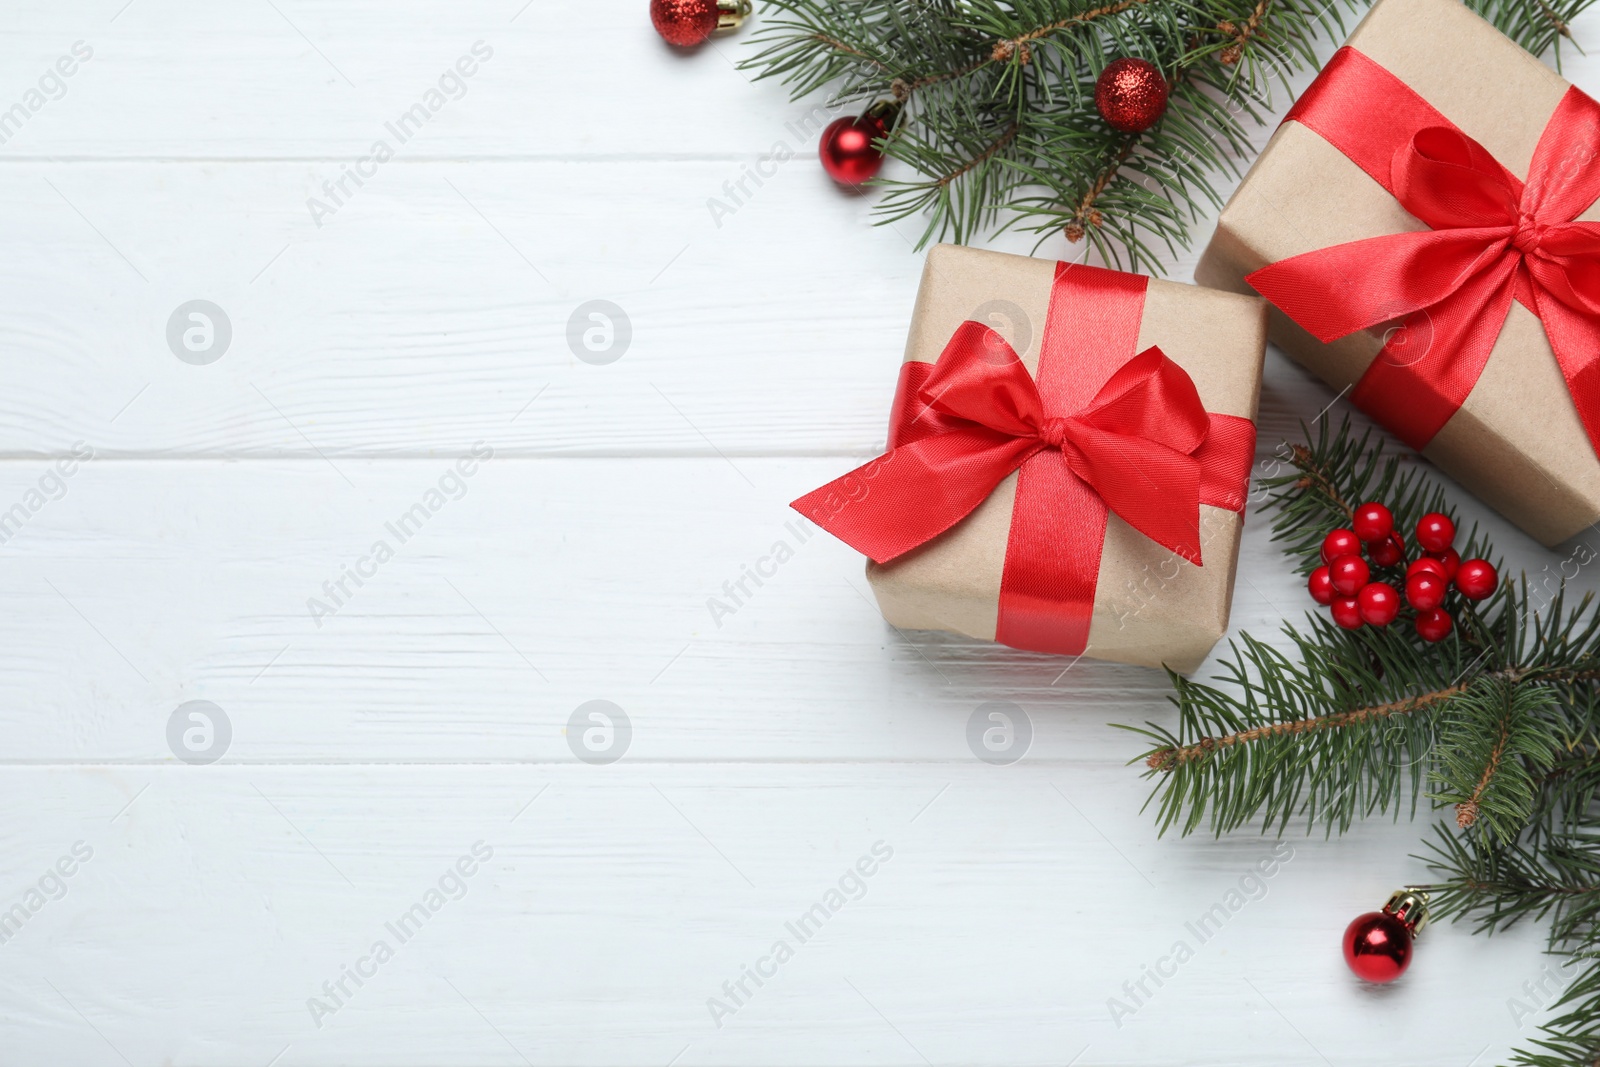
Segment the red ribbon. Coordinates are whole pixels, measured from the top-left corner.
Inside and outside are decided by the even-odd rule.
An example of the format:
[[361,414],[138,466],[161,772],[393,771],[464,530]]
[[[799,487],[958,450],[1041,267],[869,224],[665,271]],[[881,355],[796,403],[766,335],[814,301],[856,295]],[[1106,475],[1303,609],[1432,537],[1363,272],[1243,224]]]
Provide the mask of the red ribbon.
[[1369,238],[1292,257],[1251,273],[1246,281],[1322,342],[1411,315],[1391,336],[1351,393],[1353,402],[1418,450],[1425,447],[1466,400],[1483,370],[1515,298],[1539,316],[1592,445],[1600,452],[1600,223],[1573,221],[1600,197],[1600,105],[1575,87],[1569,87],[1541,135],[1525,183],[1391,73],[1349,46],[1341,49],[1286,117],[1313,130],[1364,170],[1429,229]]
[[793,502],[793,507],[874,560],[883,564],[937,537],[966,517],[1014,470],[1019,474],[1001,586],[996,639],[1013,647],[1078,655],[1086,647],[1108,511],[1185,559],[1200,565],[1199,505],[1203,502],[1242,512],[1256,433],[1250,420],[1206,412],[1188,375],[1154,346],[1135,355],[1147,279],[1137,275],[1058,263],[1035,377],[1001,336],[978,321],[963,322],[935,363],[903,363],[892,417],[887,454]]

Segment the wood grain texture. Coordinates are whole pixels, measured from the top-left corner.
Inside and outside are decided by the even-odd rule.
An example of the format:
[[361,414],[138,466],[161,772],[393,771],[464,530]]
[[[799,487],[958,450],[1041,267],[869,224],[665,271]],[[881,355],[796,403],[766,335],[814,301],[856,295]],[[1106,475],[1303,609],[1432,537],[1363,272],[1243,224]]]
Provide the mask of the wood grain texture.
[[[0,640],[12,668],[0,675],[7,762],[170,762],[165,721],[183,700],[213,700],[234,722],[233,761],[561,762],[572,758],[564,733],[570,713],[588,699],[612,699],[634,720],[630,760],[673,762],[970,760],[965,723],[978,705],[995,700],[1019,703],[1037,723],[1030,759],[1128,759],[1139,751],[1134,739],[1104,724],[1170,718],[1165,677],[1151,670],[1021,652],[952,635],[895,631],[878,614],[856,553],[819,531],[807,531],[783,502],[839,471],[838,459],[492,459],[458,479],[453,461],[257,461],[249,463],[90,461],[0,549]],[[1271,543],[1265,515],[1247,517],[1232,627],[1272,639],[1280,620],[1313,607]],[[1536,572],[1547,558],[1475,504],[1463,510],[1513,550],[1511,561]],[[41,475],[21,460],[0,469],[0,504],[23,499]],[[420,525],[412,511],[442,480],[451,491]]]
[[[1408,981],[1381,997],[1349,980],[1329,930],[1421,869],[1405,857],[1414,829],[1377,822],[1346,841],[1292,840],[1260,877],[1274,846],[1259,839],[1158,841],[1137,811],[1141,786],[1112,762],[998,768],[964,766],[778,767],[453,767],[15,769],[4,778],[5,796],[34,817],[7,823],[3,875],[18,894],[79,840],[94,854],[7,942],[5,1039],[8,1061],[104,1062],[309,1063],[702,1063],[1225,1064],[1380,1062],[1462,1063],[1517,1036],[1503,999],[1543,964],[1532,930],[1487,941],[1450,929],[1430,938]],[[403,942],[389,928],[479,841],[493,856]],[[394,951],[328,1015],[307,1006],[381,940]],[[877,845],[891,853],[823,919],[789,930]],[[1106,1003],[1160,960],[1172,975],[1130,1015],[1113,1021]],[[784,940],[794,951],[759,988],[748,980],[739,1005],[723,990]],[[1227,919],[1189,928],[1217,904]],[[1193,952],[1180,966],[1169,955],[1180,940]],[[712,997],[735,1010],[714,1020]]]
[[[279,0],[198,5],[169,0],[17,1],[0,14],[0,115],[81,39],[94,53],[0,148],[0,586],[0,1063],[237,1065],[1160,1064],[1489,1063],[1532,1030],[1508,1009],[1545,965],[1536,927],[1490,940],[1436,927],[1399,987],[1363,990],[1343,972],[1335,942],[1345,922],[1424,870],[1413,858],[1428,822],[1374,820],[1341,840],[1291,837],[1293,856],[1256,881],[1276,839],[1158,840],[1122,723],[1172,720],[1161,674],[890,629],[872,606],[858,556],[822,534],[802,538],[785,503],[877,449],[921,263],[915,226],[871,227],[872,197],[839,194],[812,161],[815,108],[734,71],[742,40],[679,56],[652,35],[640,0],[563,8],[543,0]],[[1246,523],[1233,628],[1267,638],[1310,605],[1253,511]],[[309,209],[478,40],[495,54],[329,214]],[[1337,398],[1269,352],[1259,459]],[[166,339],[173,310],[198,298],[223,307],[234,336],[207,366],[178,360]],[[615,363],[586,363],[568,346],[568,318],[595,298],[623,308],[633,340]],[[232,735],[218,763],[186,765],[168,730],[188,701],[219,707]],[[1032,736],[1019,763],[984,765],[968,739],[990,701],[1014,704]],[[631,728],[620,761],[596,763],[581,705],[596,699],[621,708]],[[1516,566],[1539,574],[1559,560],[1461,496]],[[781,939],[795,951],[760,988],[744,977]],[[1194,951],[1161,986],[1145,977],[1181,940]],[[857,890],[847,873],[880,842],[893,852]],[[360,986],[347,977],[381,939],[395,951]],[[828,917],[804,942],[787,928],[821,901]],[[386,928],[416,904],[428,915],[404,943]],[[1228,917],[1203,940],[1188,926],[1217,905]],[[1574,59],[1568,76],[1593,83],[1600,60]],[[1187,280],[1193,254],[1174,256],[1167,276]],[[471,876],[446,877],[481,842]]]

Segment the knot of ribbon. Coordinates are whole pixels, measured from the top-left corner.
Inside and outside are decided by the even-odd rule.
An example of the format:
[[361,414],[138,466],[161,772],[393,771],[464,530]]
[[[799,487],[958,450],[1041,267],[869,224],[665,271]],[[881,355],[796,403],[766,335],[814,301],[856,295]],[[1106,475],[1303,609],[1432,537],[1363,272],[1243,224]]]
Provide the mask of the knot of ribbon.
[[1068,417],[1048,417],[1038,426],[1038,435],[1045,444],[1053,448],[1060,449],[1064,447],[1070,439],[1070,434],[1073,428]]
[[1512,245],[1524,256],[1537,252],[1545,234],[1547,227],[1531,214],[1520,213],[1512,238]]
[[1251,273],[1246,281],[1322,342],[1402,319],[1351,394],[1353,401],[1417,449],[1425,447],[1461,406],[1481,375],[1514,300],[1539,316],[1592,444],[1600,451],[1600,225],[1577,220],[1600,196],[1600,105],[1574,87],[1568,89],[1540,137],[1524,182],[1403,83],[1361,53],[1346,46],[1285,118],[1307,125],[1378,181],[1426,230],[1383,235],[1297,255]]

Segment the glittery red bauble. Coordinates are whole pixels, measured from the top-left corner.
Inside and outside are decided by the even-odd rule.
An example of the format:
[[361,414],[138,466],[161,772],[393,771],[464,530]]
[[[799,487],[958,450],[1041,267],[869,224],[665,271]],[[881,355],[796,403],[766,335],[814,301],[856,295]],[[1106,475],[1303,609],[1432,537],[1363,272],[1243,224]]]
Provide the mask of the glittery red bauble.
[[1343,940],[1343,955],[1351,970],[1359,977],[1369,982],[1384,983],[1398,978],[1408,967],[1412,952],[1412,935],[1405,923],[1394,915],[1379,910],[1358,916],[1347,928]]
[[870,115],[837,119],[824,129],[819,145],[819,155],[825,171],[837,182],[847,185],[859,185],[875,175],[881,167],[884,157],[874,144],[875,139],[887,136],[888,126],[883,119]]
[[653,25],[662,38],[672,45],[686,48],[704,42],[718,26],[719,12],[716,0],[651,0],[650,13]]
[[1114,128],[1124,132],[1141,132],[1150,128],[1162,117],[1168,102],[1169,86],[1157,67],[1146,60],[1125,57],[1114,61],[1104,68],[1097,80],[1095,88],[1095,105],[1101,117]]

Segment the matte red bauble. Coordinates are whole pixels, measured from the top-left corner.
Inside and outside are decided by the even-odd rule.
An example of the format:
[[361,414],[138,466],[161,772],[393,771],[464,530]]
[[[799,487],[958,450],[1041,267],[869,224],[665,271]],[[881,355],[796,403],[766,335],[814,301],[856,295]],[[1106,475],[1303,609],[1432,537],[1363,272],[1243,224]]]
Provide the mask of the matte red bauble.
[[824,169],[833,180],[844,185],[859,185],[878,173],[884,158],[874,141],[888,136],[899,110],[897,104],[881,103],[873,106],[863,116],[839,118],[824,129],[819,144],[819,155]]
[[653,25],[662,38],[674,46],[691,47],[700,44],[716,31],[737,28],[751,11],[750,0],[651,0],[650,13]]
[[1124,57],[1107,65],[1097,79],[1094,94],[1096,108],[1103,119],[1114,128],[1122,132],[1135,133],[1144,131],[1156,124],[1163,115],[1168,103],[1169,85],[1157,67],[1146,60]]
[[1359,977],[1368,982],[1383,983],[1397,979],[1408,967],[1412,956],[1413,938],[1428,921],[1426,894],[1406,888],[1393,894],[1382,910],[1363,914],[1349,924],[1343,937],[1343,953],[1348,966]]

